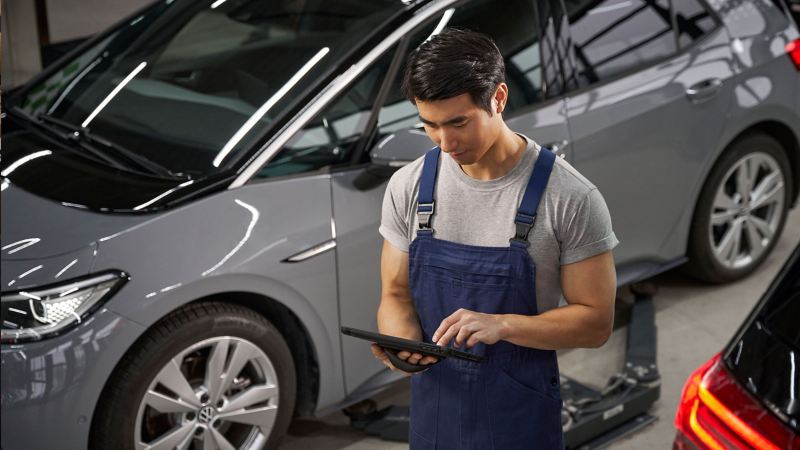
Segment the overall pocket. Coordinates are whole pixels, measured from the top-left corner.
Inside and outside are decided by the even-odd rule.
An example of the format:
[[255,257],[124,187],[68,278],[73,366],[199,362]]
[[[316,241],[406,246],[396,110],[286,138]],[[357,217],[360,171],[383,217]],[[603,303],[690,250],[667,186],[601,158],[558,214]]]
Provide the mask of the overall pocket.
[[442,321],[449,313],[449,299],[451,298],[453,289],[453,280],[423,271],[418,271],[411,280],[410,286],[415,309],[419,318],[423,333],[423,341],[428,342]]
[[505,370],[497,368],[486,380],[486,391],[492,430],[492,438],[495,448],[506,449],[523,449],[562,450],[563,436],[561,422],[561,401],[553,398],[520,382]]
[[411,376],[410,436],[409,441],[414,449],[428,447],[424,444],[432,444],[436,441],[437,418],[439,410],[439,374],[436,366],[432,366],[427,372]]
[[488,285],[503,285],[508,284],[513,275],[513,266],[507,263],[473,260],[430,254],[425,257],[423,263],[425,270],[430,273],[466,282]]
[[459,280],[453,281],[451,300],[448,306],[451,312],[459,308],[464,308],[473,311],[489,314],[503,314],[516,313],[514,300],[515,288],[514,284],[510,282],[502,285],[477,283]]

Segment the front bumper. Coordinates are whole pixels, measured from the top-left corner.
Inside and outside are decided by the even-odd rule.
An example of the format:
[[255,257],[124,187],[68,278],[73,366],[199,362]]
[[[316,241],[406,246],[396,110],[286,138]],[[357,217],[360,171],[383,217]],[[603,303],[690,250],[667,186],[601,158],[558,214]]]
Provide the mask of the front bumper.
[[89,434],[93,415],[103,388],[117,363],[145,329],[103,307],[77,328],[63,335],[48,340],[17,345],[3,345],[0,349],[0,392],[2,396],[0,412],[0,444],[3,450],[87,449],[89,442]]

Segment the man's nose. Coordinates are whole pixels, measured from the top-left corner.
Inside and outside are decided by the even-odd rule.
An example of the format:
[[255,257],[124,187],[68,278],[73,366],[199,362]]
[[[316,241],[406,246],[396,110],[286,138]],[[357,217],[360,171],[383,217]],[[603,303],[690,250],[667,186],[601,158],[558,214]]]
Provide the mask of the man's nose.
[[439,137],[439,146],[445,153],[449,153],[453,151],[457,151],[458,147],[458,142],[453,134],[441,130]]

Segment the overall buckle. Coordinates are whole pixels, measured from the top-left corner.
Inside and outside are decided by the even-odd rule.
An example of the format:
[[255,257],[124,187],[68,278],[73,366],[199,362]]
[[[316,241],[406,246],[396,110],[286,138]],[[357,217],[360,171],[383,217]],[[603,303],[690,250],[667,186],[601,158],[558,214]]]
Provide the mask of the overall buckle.
[[510,241],[518,241],[525,244],[527,246],[531,245],[529,244],[528,237],[533,227],[535,216],[530,216],[526,214],[518,212],[515,221],[515,235]]
[[418,203],[417,209],[417,213],[419,225],[419,229],[431,230],[431,216],[433,215],[435,202],[429,203]]

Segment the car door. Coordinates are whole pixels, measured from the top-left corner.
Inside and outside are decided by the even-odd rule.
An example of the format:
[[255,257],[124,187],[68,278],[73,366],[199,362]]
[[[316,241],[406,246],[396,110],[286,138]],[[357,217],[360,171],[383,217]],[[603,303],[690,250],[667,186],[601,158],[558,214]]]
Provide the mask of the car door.
[[[336,372],[331,374],[322,374],[321,381],[338,383],[339,392],[352,383],[343,379],[345,372],[354,378],[380,370],[364,341],[340,337],[339,322],[361,328],[374,328],[376,310],[378,305],[380,280],[376,269],[379,253],[376,224],[380,216],[380,205],[383,189],[375,184],[362,185],[364,164],[359,164],[360,151],[378,94],[397,50],[391,47],[337,96],[326,105],[290,139],[279,154],[259,172],[259,176],[284,178],[300,172],[319,183],[320,188],[314,198],[305,197],[291,208],[292,213],[332,204],[332,209],[324,222],[327,238],[311,244],[303,259],[331,258],[330,276],[337,282],[328,286],[321,304],[315,305],[325,330],[325,337],[337,347],[334,353],[316,357],[329,359]],[[306,279],[305,283],[315,283],[315,279]],[[295,195],[287,191],[284,195]],[[385,184],[384,178],[378,184]]]
[[[418,46],[434,33],[448,26],[467,28],[488,34],[494,39],[505,58],[510,95],[505,116],[512,129],[525,134],[541,144],[554,144],[562,154],[569,154],[567,125],[563,101],[553,99],[561,88],[557,60],[543,49],[534,2],[527,0],[507,1],[502,9],[492,0],[473,0],[459,3],[443,13],[436,15],[408,35],[407,41],[401,44],[400,57],[385,87],[380,93],[375,125],[368,130],[368,139],[361,165],[333,174],[332,193],[336,232],[339,287],[342,325],[376,331],[376,314],[380,299],[380,253],[383,241],[378,231],[383,196],[390,173],[386,171],[381,175],[376,167],[368,164],[368,155],[372,148],[389,139],[408,140],[407,145],[416,147],[420,156],[435,144],[403,132],[409,130],[424,135],[416,107],[402,96],[400,89],[402,71],[406,54]],[[347,392],[366,391],[379,385],[383,378],[372,378],[383,371],[383,365],[373,358],[364,342],[346,336],[342,342]]]
[[621,243],[615,251],[620,284],[643,276],[656,267],[684,255],[689,224],[704,168],[718,147],[731,92],[732,54],[727,33],[698,0],[625,0],[565,0],[566,12],[570,25],[571,43],[564,67],[568,92],[566,100],[576,168],[600,189],[608,205],[616,233]]

